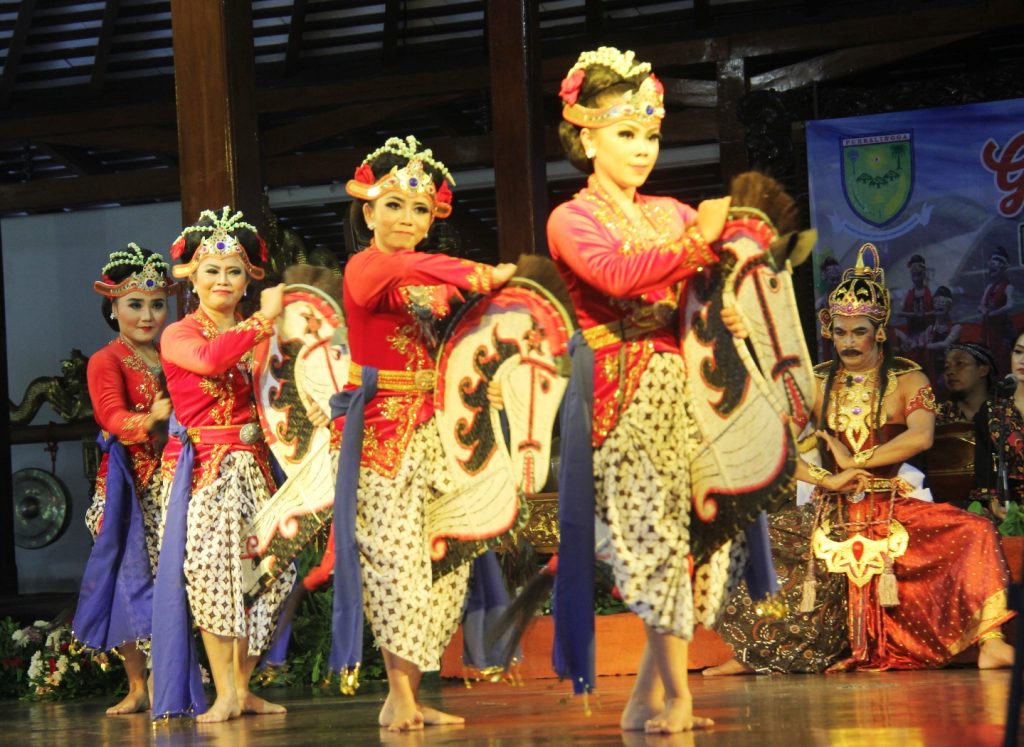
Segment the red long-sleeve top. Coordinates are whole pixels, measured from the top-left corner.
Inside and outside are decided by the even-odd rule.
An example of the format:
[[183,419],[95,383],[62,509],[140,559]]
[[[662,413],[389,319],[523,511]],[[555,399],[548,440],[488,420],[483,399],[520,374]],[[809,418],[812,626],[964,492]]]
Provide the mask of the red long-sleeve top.
[[[460,290],[486,293],[491,290],[491,266],[440,254],[426,254],[409,251],[386,253],[372,245],[350,259],[344,274],[344,303],[352,363],[385,371],[411,372],[434,369],[433,359],[411,309],[413,301],[428,305],[435,320],[448,316],[452,298],[461,298]],[[388,478],[395,475],[415,427],[433,416],[433,393],[422,391],[395,391],[379,385],[376,396],[366,403],[361,464]]]
[[672,198],[635,195],[635,202],[650,225],[639,231],[592,176],[586,188],[553,211],[546,226],[550,253],[567,284],[583,331],[607,325],[611,328],[653,320],[663,323],[627,341],[612,341],[595,347],[593,445],[599,446],[617,422],[618,413],[629,404],[652,355],[656,352],[680,352],[676,320],[681,282],[718,259],[696,228],[696,210]]
[[[153,477],[159,463],[154,436],[148,431],[145,422],[154,401],[162,389],[159,379],[137,353],[119,337],[113,340],[90,357],[87,369],[87,384],[96,422],[104,431],[115,436],[127,449],[131,457],[137,493],[141,492]],[[105,496],[108,455],[103,453],[97,473],[96,492]]]
[[[240,425],[259,422],[251,383],[253,348],[273,333],[272,325],[259,312],[221,333],[213,321],[200,309],[178,322],[169,325],[162,335],[161,355],[168,390],[178,422],[186,428],[210,426]],[[253,453],[271,485],[272,481],[265,442],[253,444],[206,444],[201,440],[194,444],[196,456],[193,486],[199,489],[216,479],[223,456],[232,451],[245,450]],[[172,437],[163,451],[164,476],[172,476],[181,448],[180,442]]]

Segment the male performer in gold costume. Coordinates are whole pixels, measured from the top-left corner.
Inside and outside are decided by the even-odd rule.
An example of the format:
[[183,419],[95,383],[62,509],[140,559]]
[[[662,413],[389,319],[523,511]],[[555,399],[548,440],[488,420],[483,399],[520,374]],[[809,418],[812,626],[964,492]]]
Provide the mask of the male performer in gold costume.
[[[809,559],[803,575],[793,561],[802,555],[789,552],[790,568],[774,558],[792,607],[788,619],[776,622],[754,621],[751,608],[733,598],[718,631],[732,645],[738,658],[705,673],[730,674],[751,671],[790,671],[916,669],[939,667],[970,645],[980,642],[979,668],[993,668],[1012,664],[1013,650],[1002,638],[1000,626],[1013,615],[1005,608],[1009,572],[992,522],[946,504],[935,504],[909,497],[913,488],[897,474],[901,464],[932,446],[936,404],[929,382],[916,363],[892,355],[885,333],[891,306],[875,248],[868,243],[860,250],[856,267],[848,269],[821,314],[823,334],[834,341],[836,356],[815,368],[819,381],[814,412],[825,467],[798,462],[797,478],[815,485]],[[815,599],[819,574],[845,574],[848,606],[846,640],[837,634],[831,652],[816,652],[807,647],[806,640],[823,640],[814,625],[822,613]],[[838,597],[824,600],[829,605],[842,604],[842,586]],[[863,264],[867,252],[874,256],[874,267]]]

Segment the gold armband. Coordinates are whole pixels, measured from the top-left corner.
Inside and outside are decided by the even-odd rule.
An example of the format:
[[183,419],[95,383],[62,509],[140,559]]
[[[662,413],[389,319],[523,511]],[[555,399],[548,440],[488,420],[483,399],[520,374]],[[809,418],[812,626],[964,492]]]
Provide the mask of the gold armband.
[[862,467],[871,459],[878,447],[876,446],[856,453],[853,458],[854,463],[859,467]]
[[815,485],[820,486],[825,478],[830,476],[833,474],[819,465],[809,464],[807,466]]

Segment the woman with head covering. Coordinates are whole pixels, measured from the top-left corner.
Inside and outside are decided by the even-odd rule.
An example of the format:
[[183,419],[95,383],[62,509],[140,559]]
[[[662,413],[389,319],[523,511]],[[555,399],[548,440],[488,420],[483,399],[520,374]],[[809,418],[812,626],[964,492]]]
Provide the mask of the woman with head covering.
[[[613,572],[624,602],[644,623],[647,644],[632,694],[621,718],[622,729],[666,733],[708,726],[711,720],[694,716],[687,682],[687,646],[695,624],[715,618],[729,578],[742,571],[744,557],[730,557],[729,542],[696,569],[690,569],[690,481],[687,454],[698,435],[686,409],[687,393],[676,324],[681,281],[698,275],[717,259],[709,244],[720,236],[729,210],[729,199],[706,201],[697,210],[672,198],[647,196],[639,192],[657,161],[664,114],[663,88],[646,63],[635,60],[633,53],[604,47],[583,53],[562,82],[563,118],[559,131],[567,158],[589,176],[586,188],[554,210],[548,222],[549,249],[573,297],[588,355],[578,346],[573,365],[592,374],[592,417],[576,438],[577,445],[591,450],[586,479],[592,479],[597,518],[608,526]],[[592,610],[573,610],[572,586],[589,583],[593,549],[592,516],[577,516],[581,532],[577,538],[562,508],[562,537],[556,586],[556,613],[567,615],[556,623],[556,661],[561,674],[572,677],[576,692],[587,692],[593,684],[588,657],[592,640],[579,632],[588,628]],[[560,502],[589,505],[588,495],[575,501],[576,480],[560,494]],[[563,465],[566,461],[567,421],[562,419]],[[577,556],[583,560],[578,573],[571,564]]]
[[103,452],[96,478],[94,499],[86,514],[86,523],[95,541],[83,578],[73,626],[77,638],[88,647],[104,650],[115,648],[123,660],[128,680],[128,694],[106,712],[109,716],[146,711],[150,705],[146,676],[146,658],[139,644],[148,646],[151,628],[153,576],[157,565],[161,511],[158,437],[172,411],[164,389],[157,340],[167,315],[169,265],[161,256],[130,242],[124,250],[112,252],[93,288],[104,297],[102,309],[105,322],[119,335],[90,357],[87,374],[89,392],[96,420],[102,429],[99,441]]
[[334,528],[336,554],[334,643],[330,667],[345,674],[346,688],[354,688],[361,654],[363,603],[375,638],[384,655],[390,692],[379,715],[379,724],[393,731],[420,729],[425,724],[461,723],[463,719],[419,703],[418,691],[422,672],[439,669],[440,656],[459,624],[466,596],[469,564],[442,567],[432,562],[425,521],[428,503],[454,489],[433,417],[434,361],[438,320],[446,318],[463,292],[486,293],[510,280],[515,264],[488,265],[448,256],[417,251],[434,222],[451,214],[450,176],[445,166],[411,137],[390,139],[365,159],[345,188],[354,198],[349,222],[362,249],[347,262],[344,278],[344,303],[352,365],[342,399],[347,401]]
[[[163,456],[164,485],[169,494],[155,600],[160,612],[154,623],[154,716],[199,714],[198,721],[223,721],[247,713],[281,713],[284,709],[249,692],[249,680],[261,653],[270,645],[280,607],[295,581],[295,569],[287,569],[254,599],[246,598],[242,583],[242,529],[270,497],[274,483],[253,396],[251,371],[254,347],[272,334],[272,322],[282,309],[283,284],[261,291],[259,310],[243,320],[239,306],[251,282],[265,277],[259,264],[266,261],[266,247],[255,228],[225,206],[220,214],[205,210],[197,223],[184,229],[172,248],[175,277],[188,279],[198,300],[198,310],[170,326],[164,334],[161,354],[176,421]],[[208,712],[193,672],[181,671],[189,648],[188,627],[175,612],[182,612],[181,579],[193,621],[200,628],[217,697]]]

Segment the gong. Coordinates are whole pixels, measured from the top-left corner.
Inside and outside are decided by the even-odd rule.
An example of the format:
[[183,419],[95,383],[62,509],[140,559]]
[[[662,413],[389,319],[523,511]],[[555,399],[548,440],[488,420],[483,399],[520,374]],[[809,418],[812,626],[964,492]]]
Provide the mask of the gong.
[[60,480],[48,472],[37,468],[24,468],[13,474],[13,499],[15,544],[20,548],[35,549],[49,545],[61,536],[65,530],[70,516],[70,497],[66,488]]

